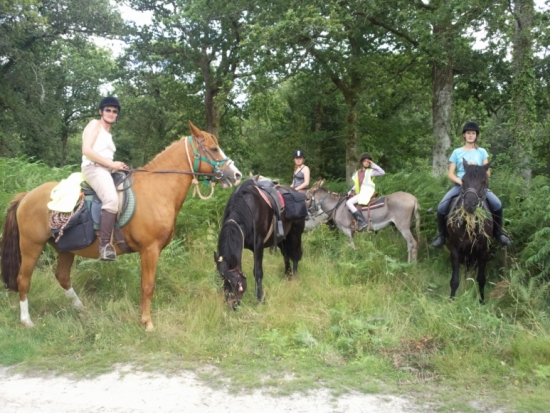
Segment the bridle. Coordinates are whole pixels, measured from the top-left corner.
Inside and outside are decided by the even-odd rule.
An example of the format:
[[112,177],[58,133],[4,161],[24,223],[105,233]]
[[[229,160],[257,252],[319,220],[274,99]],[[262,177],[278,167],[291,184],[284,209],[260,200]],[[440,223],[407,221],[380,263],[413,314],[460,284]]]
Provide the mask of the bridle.
[[[231,286],[233,290],[233,293],[236,293],[235,288],[239,292],[243,292],[243,288],[241,280],[237,282],[237,288],[234,287],[228,279],[227,279],[224,274],[224,279],[228,281]],[[235,224],[238,228],[241,234],[242,238],[242,249],[244,252],[244,234],[241,227],[240,226],[236,221],[232,219],[229,219],[225,222],[231,222]],[[245,279],[247,278],[246,276],[239,267],[235,267],[235,268],[226,270],[229,273],[237,273],[237,275],[241,276]],[[224,259],[221,255],[218,260],[220,262]]]
[[323,214],[324,212],[322,209],[322,205],[325,200],[329,195],[329,194],[328,190],[326,194],[317,204],[315,197],[315,193],[317,192],[317,189],[316,189],[312,191],[310,201],[311,199],[311,202],[310,209],[314,211],[315,211],[316,214],[312,216],[316,217]]
[[340,196],[339,200],[333,208],[328,211],[323,211],[321,207],[323,203],[330,194],[329,190],[322,199],[317,203],[315,199],[315,195],[317,188],[311,192],[311,203],[310,208],[317,212],[313,217],[319,216],[323,214],[327,214],[330,218],[335,210],[340,206],[342,202],[345,198],[344,196]]
[[475,188],[471,187],[464,189],[463,190],[464,186],[461,187],[461,189],[460,198],[461,198],[463,203],[464,203],[466,194],[473,194],[475,195],[477,199],[476,204],[477,207],[483,207],[486,198],[486,194],[487,186],[486,184],[482,186],[481,196],[479,193]]

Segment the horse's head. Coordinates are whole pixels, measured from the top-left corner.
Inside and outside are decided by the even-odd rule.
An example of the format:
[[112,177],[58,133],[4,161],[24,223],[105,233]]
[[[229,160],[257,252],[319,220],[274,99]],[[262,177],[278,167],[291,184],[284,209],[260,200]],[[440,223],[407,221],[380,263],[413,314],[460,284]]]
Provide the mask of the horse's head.
[[465,210],[469,213],[474,213],[477,207],[482,205],[485,198],[485,193],[488,186],[488,177],[487,172],[490,166],[490,162],[481,166],[468,164],[466,160],[463,159],[463,164],[466,172],[462,178],[462,186],[461,190],[463,199],[463,203]]
[[226,156],[219,146],[215,136],[199,129],[189,120],[189,125],[193,141],[194,160],[192,159],[194,171],[207,174],[214,173],[214,179],[222,184],[223,189],[234,185],[238,185],[242,177],[242,173],[237,168],[232,160]]
[[321,203],[319,202],[318,195],[319,191],[323,192],[323,197],[325,194],[325,192],[329,192],[325,188],[321,188],[325,181],[325,179],[320,179],[312,185],[310,189],[306,193],[306,204],[308,209],[311,213],[315,213],[319,211],[321,207]]
[[239,267],[231,268],[228,262],[223,258],[225,257],[218,255],[215,251],[214,257],[219,275],[224,281],[224,289],[226,302],[235,310],[247,288],[247,281],[246,277]]

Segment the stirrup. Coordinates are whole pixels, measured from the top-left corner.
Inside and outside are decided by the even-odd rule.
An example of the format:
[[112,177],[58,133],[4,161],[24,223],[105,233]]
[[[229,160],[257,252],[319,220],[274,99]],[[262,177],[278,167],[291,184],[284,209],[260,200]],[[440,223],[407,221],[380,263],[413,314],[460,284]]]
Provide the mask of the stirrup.
[[442,248],[445,244],[445,237],[440,234],[436,236],[436,237],[431,243],[430,245],[435,248]]
[[506,246],[510,246],[512,245],[512,241],[511,240],[508,236],[504,234],[500,234],[497,238],[497,239],[501,245]]
[[107,244],[103,249],[99,251],[99,255],[98,260],[103,261],[112,261],[116,260],[116,253],[115,249],[112,244]]
[[361,231],[366,228],[368,227],[368,223],[366,222],[365,221],[362,225],[358,220],[358,227],[357,231]]

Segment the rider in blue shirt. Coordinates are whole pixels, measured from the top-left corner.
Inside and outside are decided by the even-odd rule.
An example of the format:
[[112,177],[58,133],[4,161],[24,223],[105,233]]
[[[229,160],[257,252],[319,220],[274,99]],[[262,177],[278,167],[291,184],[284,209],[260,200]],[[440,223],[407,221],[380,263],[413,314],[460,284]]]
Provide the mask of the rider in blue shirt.
[[[463,138],[465,142],[463,146],[454,150],[449,160],[450,162],[448,173],[448,178],[456,184],[448,192],[439,204],[437,211],[437,223],[439,233],[431,244],[433,247],[440,248],[445,245],[446,225],[446,218],[450,205],[451,199],[459,194],[462,183],[462,178],[465,172],[463,160],[470,164],[479,165],[484,165],[488,163],[488,154],[485,149],[478,147],[477,142],[479,134],[479,128],[476,122],[467,122],[463,128]],[[502,230],[503,215],[502,204],[498,197],[491,191],[487,189],[486,194],[486,198],[492,213],[493,223],[493,236],[503,245],[508,246],[512,243],[510,239]],[[490,175],[490,169],[487,173]]]

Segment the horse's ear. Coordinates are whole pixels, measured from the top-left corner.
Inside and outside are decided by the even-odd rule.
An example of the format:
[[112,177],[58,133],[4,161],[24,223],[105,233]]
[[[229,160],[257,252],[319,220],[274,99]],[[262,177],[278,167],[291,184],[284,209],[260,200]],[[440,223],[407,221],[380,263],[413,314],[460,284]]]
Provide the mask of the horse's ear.
[[469,164],[468,163],[464,157],[463,160],[463,165],[465,170],[466,170]]
[[249,177],[252,178],[254,176],[252,172],[249,172]]
[[324,178],[319,181],[320,183],[319,182],[319,187],[320,187],[324,184],[326,180]]
[[486,163],[488,164],[483,165],[484,169],[487,171],[489,170],[491,163],[491,162]]
[[214,251],[214,259],[217,264],[218,261],[218,255],[216,251]]
[[189,126],[192,136],[199,137],[202,131],[195,126],[190,120],[189,122]]

